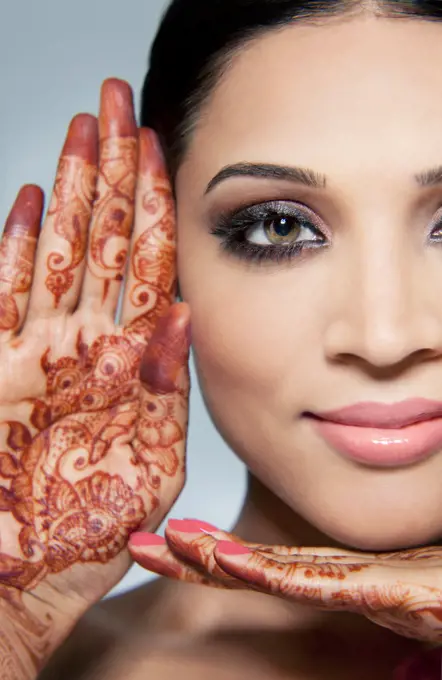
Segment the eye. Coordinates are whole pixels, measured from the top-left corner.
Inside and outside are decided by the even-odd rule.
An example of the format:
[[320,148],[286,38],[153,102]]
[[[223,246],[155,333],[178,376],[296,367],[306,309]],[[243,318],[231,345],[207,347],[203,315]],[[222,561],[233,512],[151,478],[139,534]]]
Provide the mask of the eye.
[[236,257],[246,260],[262,263],[268,261],[279,262],[296,258],[305,250],[321,247],[329,244],[324,232],[320,218],[312,211],[305,206],[291,201],[273,201],[269,202],[251,205],[240,210],[221,215],[211,227],[211,233],[220,239],[223,250]]
[[249,242],[264,246],[269,244],[278,245],[289,245],[301,241],[323,241],[323,238],[311,224],[304,223],[299,218],[292,216],[283,215],[276,217],[267,219],[258,222],[247,230],[244,235],[244,239]]
[[439,217],[438,221],[436,222],[431,231],[430,236],[430,240],[438,242],[442,241],[442,217]]

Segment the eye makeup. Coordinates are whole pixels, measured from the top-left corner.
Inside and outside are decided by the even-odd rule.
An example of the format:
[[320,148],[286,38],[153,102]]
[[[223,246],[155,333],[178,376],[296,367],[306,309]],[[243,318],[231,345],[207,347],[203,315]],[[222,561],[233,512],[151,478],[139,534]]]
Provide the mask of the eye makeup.
[[[329,231],[315,212],[303,204],[292,200],[271,200],[245,206],[239,209],[224,210],[211,220],[210,232],[220,240],[221,247],[224,252],[237,258],[255,264],[289,262],[311,251],[330,246],[331,242]],[[436,217],[431,221],[427,241],[430,245],[438,245],[442,243],[442,216],[439,209]]]
[[325,234],[319,219],[311,210],[301,204],[290,201],[277,200],[251,205],[235,211],[225,211],[216,217],[210,229],[212,234],[220,239],[223,251],[241,259],[256,263],[274,262],[278,263],[290,261],[306,251],[320,248],[330,244]]

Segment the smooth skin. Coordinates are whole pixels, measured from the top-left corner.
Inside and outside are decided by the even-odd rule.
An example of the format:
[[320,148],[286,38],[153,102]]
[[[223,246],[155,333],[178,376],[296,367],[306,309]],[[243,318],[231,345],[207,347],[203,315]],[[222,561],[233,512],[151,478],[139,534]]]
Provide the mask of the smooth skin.
[[[231,535],[210,527],[209,533],[169,522],[166,545],[144,545],[153,539],[133,536],[130,549],[140,564],[168,576],[269,592],[297,605],[309,602],[324,609],[356,611],[401,634],[436,642],[441,641],[441,549],[418,547],[439,542],[442,532],[441,492],[442,462],[439,452],[418,465],[385,469],[354,464],[322,441],[302,412],[333,409],[361,401],[394,402],[413,397],[441,398],[442,363],[441,246],[436,240],[442,197],[440,181],[423,188],[414,177],[440,165],[442,149],[442,99],[438,73],[427,66],[442,59],[441,25],[425,21],[376,19],[370,16],[344,22],[328,20],[321,26],[294,26],[261,38],[239,53],[207,105],[177,180],[180,286],[192,310],[193,342],[206,402],[221,432],[256,476],[241,516]],[[207,225],[221,213],[241,206],[280,198],[307,206],[320,222],[330,247],[308,253],[289,264],[247,264],[223,253]],[[327,176],[326,188],[308,189],[293,182],[235,177],[206,192],[207,184],[225,166],[245,162],[307,167]],[[223,538],[259,550],[242,556],[223,553]],[[322,677],[313,660],[309,677]],[[235,591],[237,607],[242,597]]]
[[[306,578],[305,562],[318,566],[322,556],[312,555],[311,546],[321,546],[327,567],[341,550],[392,551],[437,542],[442,534],[440,454],[417,466],[386,471],[352,464],[322,442],[302,418],[303,411],[331,409],[361,400],[396,401],[417,396],[441,399],[442,369],[441,245],[428,239],[442,203],[441,185],[421,189],[413,176],[442,162],[442,97],[438,71],[427,66],[442,60],[441,26],[435,23],[413,20],[386,20],[365,16],[307,27],[296,25],[260,38],[239,53],[207,104],[177,177],[178,270],[182,294],[192,313],[192,339],[205,398],[219,429],[253,474],[249,494],[233,535],[249,543],[270,546],[269,572],[280,574],[271,589],[280,595],[280,583],[293,585],[287,574],[287,559],[300,563],[295,549],[284,551],[276,546],[304,546],[301,575]],[[422,644],[398,635],[365,619],[366,609],[353,601],[350,612],[325,612],[288,598],[268,597],[268,578],[257,579],[260,570],[243,568],[233,557],[223,557],[212,532],[204,535],[207,551],[196,560],[204,577],[212,578],[213,558],[252,589],[214,589],[162,580],[94,608],[81,622],[65,647],[53,658],[42,677],[159,678],[268,678],[302,680],[389,680],[403,658],[423,648]],[[219,238],[209,233],[209,224],[225,210],[278,198],[306,206],[319,218],[331,246],[289,263],[260,266],[233,259],[220,249]],[[328,175],[326,189],[310,190],[288,181],[234,178],[207,192],[207,185],[223,167],[241,161],[303,166]],[[202,539],[200,530],[183,540],[172,524],[166,535],[174,556],[192,558]],[[415,588],[434,587],[433,569],[416,570]],[[372,567],[351,572],[352,579],[366,573],[379,588],[381,559]],[[325,600],[337,583],[333,576],[314,582]],[[131,552],[142,564],[153,551],[137,550],[134,537]],[[155,548],[165,563],[172,558],[163,545]],[[354,558],[358,563],[374,559],[365,553]]]

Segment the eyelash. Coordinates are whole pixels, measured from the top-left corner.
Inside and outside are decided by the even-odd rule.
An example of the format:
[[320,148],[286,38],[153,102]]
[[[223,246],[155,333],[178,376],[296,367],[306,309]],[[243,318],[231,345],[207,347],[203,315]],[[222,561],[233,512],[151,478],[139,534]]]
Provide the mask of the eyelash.
[[[219,216],[215,224],[211,229],[211,233],[221,239],[221,246],[223,250],[241,259],[257,263],[289,261],[301,255],[304,251],[328,246],[327,239],[317,224],[315,218],[307,216],[308,208],[300,208],[292,202],[281,201],[272,201],[246,207],[238,212],[227,212]],[[303,240],[287,245],[277,245],[269,243],[268,245],[260,245],[247,240],[246,236],[247,232],[260,223],[281,219],[281,218],[296,219],[302,228],[308,228],[318,237],[314,240]],[[436,231],[442,232],[442,216],[432,226],[430,237]],[[434,243],[442,243],[442,233],[432,239]]]
[[[325,236],[317,224],[317,219],[305,208],[301,208],[292,202],[282,201],[273,201],[249,206],[235,213],[229,212],[220,215],[210,232],[221,239],[221,246],[223,250],[239,258],[257,263],[289,261],[301,255],[304,251],[323,247],[328,244]],[[261,229],[264,230],[264,223],[283,219],[296,220],[301,229],[308,229],[315,235],[315,239],[298,241],[290,244],[277,245],[277,244],[260,245],[247,240],[247,232],[262,223]]]

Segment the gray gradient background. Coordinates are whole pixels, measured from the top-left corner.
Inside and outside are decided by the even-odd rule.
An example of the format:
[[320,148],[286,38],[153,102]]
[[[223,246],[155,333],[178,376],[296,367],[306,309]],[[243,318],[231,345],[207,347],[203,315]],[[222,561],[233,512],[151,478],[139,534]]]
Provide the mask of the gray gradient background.
[[[148,51],[162,12],[167,5],[166,0],[128,0],[124,3],[108,0],[11,0],[2,4],[0,15],[0,77],[1,91],[0,128],[0,155],[2,167],[0,187],[0,215],[5,219],[19,187],[25,183],[37,183],[44,189],[48,200],[54,177],[57,160],[70,118],[81,111],[97,114],[100,83],[110,75],[126,79],[134,89],[137,103],[146,68]],[[234,522],[240,509],[245,490],[245,469],[221,439],[211,422],[203,404],[192,362],[192,377],[193,381],[188,452],[188,480],[185,489],[172,511],[172,516],[201,518],[228,529]],[[151,579],[152,575],[135,566],[113,592],[121,592]],[[189,36],[190,41],[198,36]]]

